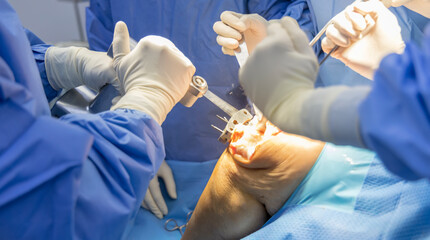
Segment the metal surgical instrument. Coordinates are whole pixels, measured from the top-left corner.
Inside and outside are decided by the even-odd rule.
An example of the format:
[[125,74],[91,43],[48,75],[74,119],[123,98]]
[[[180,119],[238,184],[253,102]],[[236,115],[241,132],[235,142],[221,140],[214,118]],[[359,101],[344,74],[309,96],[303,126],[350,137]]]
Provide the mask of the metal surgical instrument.
[[[189,87],[185,95],[179,102],[183,105],[187,107],[191,107],[195,103],[198,98],[205,97],[219,108],[229,115],[231,119],[221,118],[228,123],[223,131],[213,125],[211,126],[221,132],[221,134],[218,140],[223,143],[227,143],[230,139],[230,137],[235,125],[245,122],[253,118],[250,112],[245,109],[238,110],[234,107],[219,97],[209,90],[207,82],[203,77],[195,75],[193,77]],[[132,49],[137,45],[137,41],[131,38],[130,39],[130,49]],[[107,54],[111,57],[113,57],[113,48],[112,43],[108,50]]]
[[[164,225],[165,230],[169,231],[170,232],[174,231],[179,230],[181,237],[183,235],[186,227],[192,215],[193,211],[191,211],[187,213],[186,223],[183,225],[178,225],[177,221],[176,220],[172,218],[167,220]],[[171,223],[173,224],[170,224]]]
[[[253,115],[246,109],[237,110],[235,107],[230,106],[227,111],[220,107],[222,109],[230,116],[230,120],[224,117],[221,117],[217,115],[217,117],[227,123],[224,129],[222,130],[216,126],[212,125],[213,128],[221,132],[221,134],[218,140],[223,143],[226,143],[230,141],[231,135],[233,131],[235,126],[239,124],[243,124],[249,121],[253,118]],[[238,62],[240,66],[243,66],[249,56],[246,43],[243,40],[239,45],[239,52],[234,51]],[[208,91],[205,96],[212,102],[217,105],[218,100],[215,98],[219,98]],[[254,111],[260,113],[258,109],[254,105]]]
[[[313,47],[317,41],[321,38],[326,31],[329,26],[333,23],[333,19],[331,19],[318,33],[310,42],[309,45],[311,47]],[[331,54],[339,48],[340,47],[336,45],[320,62],[319,65],[322,65],[328,58]],[[362,0],[357,0],[354,2],[358,2]]]

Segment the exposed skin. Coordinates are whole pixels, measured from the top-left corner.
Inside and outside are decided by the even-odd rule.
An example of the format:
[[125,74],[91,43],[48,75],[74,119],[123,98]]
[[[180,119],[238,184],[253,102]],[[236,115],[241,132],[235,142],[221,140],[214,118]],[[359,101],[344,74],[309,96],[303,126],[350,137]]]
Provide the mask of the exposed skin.
[[221,156],[187,226],[183,239],[238,239],[246,236],[262,227],[265,222],[282,207],[312,167],[324,146],[324,143],[296,135],[284,133],[280,133],[257,147],[254,156],[249,160],[245,159],[238,155],[232,155],[227,149]]

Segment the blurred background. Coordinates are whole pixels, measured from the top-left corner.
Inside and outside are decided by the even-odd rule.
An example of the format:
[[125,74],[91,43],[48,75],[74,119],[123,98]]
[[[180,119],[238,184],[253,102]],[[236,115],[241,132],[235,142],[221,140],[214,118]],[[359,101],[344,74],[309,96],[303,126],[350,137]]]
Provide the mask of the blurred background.
[[89,4],[89,0],[9,0],[10,4],[14,7],[18,14],[24,27],[28,28],[44,41],[49,44],[53,44],[59,46],[87,46],[87,43],[85,31],[85,9]]

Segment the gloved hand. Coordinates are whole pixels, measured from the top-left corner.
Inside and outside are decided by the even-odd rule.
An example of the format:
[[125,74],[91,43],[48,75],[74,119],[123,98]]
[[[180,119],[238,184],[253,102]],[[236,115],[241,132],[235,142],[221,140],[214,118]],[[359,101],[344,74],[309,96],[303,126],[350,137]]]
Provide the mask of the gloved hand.
[[411,10],[416,12],[428,18],[430,18],[430,1],[428,0],[383,0],[384,4],[388,7],[390,6],[395,7],[405,6]]
[[168,213],[168,209],[166,204],[163,198],[160,187],[158,177],[162,178],[165,184],[168,195],[173,199],[177,199],[176,187],[172,172],[166,161],[163,161],[155,177],[150,181],[149,186],[144,199],[142,203],[142,207],[152,212],[157,218],[161,219]]
[[45,56],[45,62],[47,77],[50,84],[55,90],[65,89],[69,89],[84,85],[94,90],[98,91],[101,87],[107,83],[114,84],[116,87],[119,84],[113,66],[113,61],[106,53],[93,51],[80,47],[69,47],[65,48],[55,47],[51,47],[47,49]]
[[257,14],[243,14],[237,13],[230,11],[225,11],[220,15],[221,21],[217,21],[213,26],[213,30],[218,34],[217,38],[217,42],[222,48],[223,53],[229,55],[234,55],[234,51],[238,48],[239,42],[242,38],[242,34],[244,35],[244,39],[247,45],[248,51],[251,54],[255,47],[266,35],[266,29],[268,22],[262,17]]
[[268,28],[268,35],[255,49],[254,53],[250,55],[245,65],[240,69],[239,78],[240,82],[244,89],[246,94],[257,106],[262,111],[264,116],[280,128],[288,132],[300,134],[301,124],[300,118],[301,106],[314,87],[314,82],[317,76],[319,66],[315,55],[312,49],[308,44],[308,39],[295,20],[289,17],[285,17],[278,21],[270,22]]
[[326,53],[330,52],[336,45],[340,46],[337,50],[333,52],[331,56],[340,60],[346,65],[356,72],[369,79],[373,79],[373,73],[379,66],[380,61],[389,53],[402,53],[405,46],[401,36],[401,29],[395,16],[378,0],[372,0],[365,2],[361,2],[353,6],[349,6],[342,12],[333,18],[333,24],[329,26],[326,32],[326,36],[322,41],[322,48]]
[[195,68],[189,59],[180,52],[170,40],[157,36],[149,36],[142,38],[134,49],[130,52],[128,29],[124,22],[118,22],[115,27],[113,45],[114,68],[126,94],[110,109],[126,108],[139,110],[148,114],[161,125],[172,108],[185,95],[195,71]]

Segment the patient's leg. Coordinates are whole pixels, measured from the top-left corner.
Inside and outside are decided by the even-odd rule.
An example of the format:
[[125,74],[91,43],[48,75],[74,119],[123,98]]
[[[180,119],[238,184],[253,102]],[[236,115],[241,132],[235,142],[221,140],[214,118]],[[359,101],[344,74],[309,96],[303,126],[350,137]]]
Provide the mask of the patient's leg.
[[245,192],[234,181],[231,169],[237,167],[233,160],[231,154],[225,151],[220,158],[203,192],[188,224],[183,239],[236,239],[248,235],[264,224],[269,217],[263,205],[255,199],[255,197]]
[[280,133],[258,146],[250,159],[225,151],[220,158],[187,226],[183,239],[235,239],[243,237],[257,230],[266,222],[268,218],[281,208],[312,167],[325,144],[292,134]]

